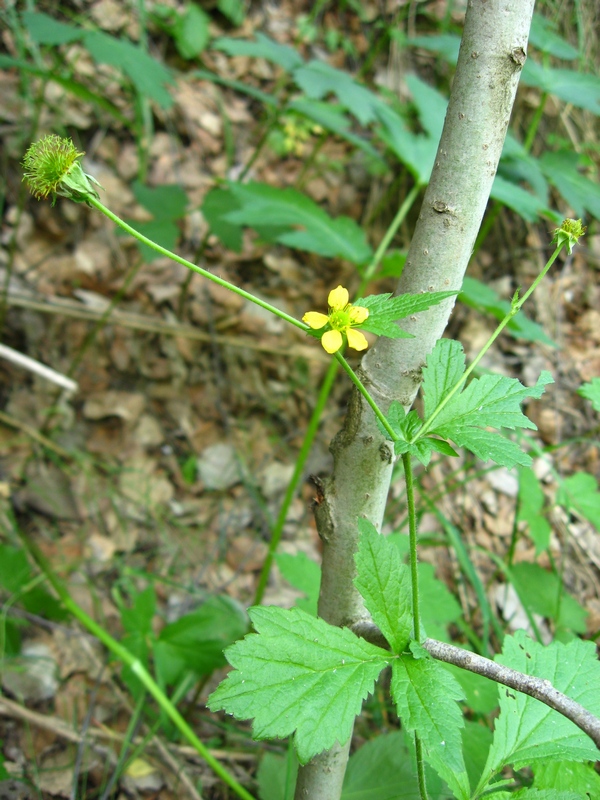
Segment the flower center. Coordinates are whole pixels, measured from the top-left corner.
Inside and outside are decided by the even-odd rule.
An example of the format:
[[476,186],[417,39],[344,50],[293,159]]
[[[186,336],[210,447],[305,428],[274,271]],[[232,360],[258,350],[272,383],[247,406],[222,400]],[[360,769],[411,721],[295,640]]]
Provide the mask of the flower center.
[[329,316],[329,322],[332,328],[333,329],[341,332],[350,327],[351,321],[349,312],[345,309],[340,309],[332,312]]

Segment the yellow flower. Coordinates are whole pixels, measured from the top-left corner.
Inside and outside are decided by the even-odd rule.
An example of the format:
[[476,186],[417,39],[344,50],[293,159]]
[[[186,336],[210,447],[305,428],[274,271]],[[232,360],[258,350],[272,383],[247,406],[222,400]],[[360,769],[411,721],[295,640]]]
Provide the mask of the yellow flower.
[[340,285],[335,289],[331,291],[328,298],[329,311],[328,315],[318,312],[307,312],[302,319],[311,329],[318,330],[328,325],[328,330],[323,333],[321,340],[323,348],[330,354],[336,353],[343,345],[345,335],[349,346],[358,351],[366,349],[368,345],[366,338],[361,332],[353,329],[365,322],[369,315],[369,309],[359,306],[354,306],[349,303],[349,292]]

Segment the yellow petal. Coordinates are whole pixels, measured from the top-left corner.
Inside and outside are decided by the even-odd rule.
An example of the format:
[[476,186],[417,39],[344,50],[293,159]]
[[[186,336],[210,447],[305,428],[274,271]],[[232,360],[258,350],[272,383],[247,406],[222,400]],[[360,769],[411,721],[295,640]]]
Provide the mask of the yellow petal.
[[309,325],[310,328],[315,329],[319,329],[325,326],[328,322],[328,318],[326,315],[319,312],[306,312],[302,318],[303,322]]
[[343,343],[343,338],[341,333],[336,330],[327,331],[322,337],[321,342],[323,347],[328,353],[333,354],[339,350]]
[[349,310],[350,319],[352,324],[357,325],[361,324],[368,318],[369,314],[369,310],[366,308],[358,306],[352,306]]
[[347,289],[346,289],[340,285],[329,293],[328,300],[329,307],[334,310],[341,310],[349,303],[349,294]]
[[349,346],[356,350],[360,351],[365,349],[369,346],[367,340],[363,334],[359,331],[358,331],[351,328],[347,330],[348,342]]

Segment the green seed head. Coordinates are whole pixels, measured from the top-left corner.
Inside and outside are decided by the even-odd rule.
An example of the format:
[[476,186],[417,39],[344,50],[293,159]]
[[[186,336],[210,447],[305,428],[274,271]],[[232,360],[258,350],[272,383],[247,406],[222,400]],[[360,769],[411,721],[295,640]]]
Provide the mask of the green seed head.
[[569,254],[572,253],[574,245],[578,242],[579,238],[585,234],[587,228],[583,226],[581,219],[576,220],[572,219],[565,219],[560,228],[555,229],[553,239],[553,241],[560,245],[566,245],[568,249]]
[[24,178],[33,194],[38,200],[52,196],[54,202],[57,195],[68,197],[77,202],[85,202],[91,197],[97,198],[98,194],[92,184],[98,181],[84,173],[78,160],[84,154],[78,151],[71,140],[53,134],[45,137],[30,146],[23,159]]

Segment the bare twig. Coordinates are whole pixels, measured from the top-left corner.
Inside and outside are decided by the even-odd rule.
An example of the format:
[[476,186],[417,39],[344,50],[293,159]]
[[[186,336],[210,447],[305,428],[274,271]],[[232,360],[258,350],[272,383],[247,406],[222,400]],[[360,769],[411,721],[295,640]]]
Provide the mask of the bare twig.
[[[428,638],[421,645],[434,658],[470,671],[535,698],[570,720],[592,739],[600,750],[600,720],[581,705],[553,687],[549,680],[528,675],[499,664],[489,659],[453,645]],[[390,649],[380,629],[371,621],[363,620],[349,628],[356,634],[375,645]]]
[[15,350],[3,344],[0,344],[0,357],[5,359],[41,377],[58,385],[69,393],[75,393],[78,389],[78,384],[71,379],[38,361]]
[[592,739],[600,750],[600,720],[578,703],[554,688],[549,680],[527,675],[499,664],[491,660],[450,644],[427,638],[423,643],[423,647],[435,658],[483,676],[530,696],[536,699],[557,711],[570,720]]

